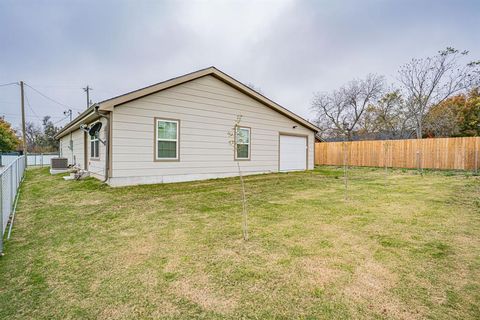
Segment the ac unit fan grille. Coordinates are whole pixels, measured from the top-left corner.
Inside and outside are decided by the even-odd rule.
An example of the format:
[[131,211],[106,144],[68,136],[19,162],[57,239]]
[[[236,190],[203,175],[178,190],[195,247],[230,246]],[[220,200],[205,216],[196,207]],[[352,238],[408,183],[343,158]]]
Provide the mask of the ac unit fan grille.
[[52,158],[51,161],[51,168],[54,169],[68,169],[68,159],[66,158]]

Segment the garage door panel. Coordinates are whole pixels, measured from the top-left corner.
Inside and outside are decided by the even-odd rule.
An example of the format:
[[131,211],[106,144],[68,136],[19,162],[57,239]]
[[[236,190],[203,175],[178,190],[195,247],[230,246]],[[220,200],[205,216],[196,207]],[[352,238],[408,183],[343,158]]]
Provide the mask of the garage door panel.
[[280,135],[280,171],[306,170],[307,154],[307,138],[305,137],[298,136]]

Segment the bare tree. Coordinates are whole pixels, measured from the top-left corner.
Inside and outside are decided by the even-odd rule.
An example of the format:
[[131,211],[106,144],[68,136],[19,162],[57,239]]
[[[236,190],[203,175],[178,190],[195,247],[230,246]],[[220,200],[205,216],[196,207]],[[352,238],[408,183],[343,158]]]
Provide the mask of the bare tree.
[[440,103],[452,95],[470,88],[475,85],[478,85],[480,76],[480,62],[471,62],[461,66],[461,59],[468,55],[468,51],[460,52],[452,47],[448,47],[434,56],[420,59],[414,59],[400,68],[398,78],[402,86],[407,102],[411,116],[415,122],[416,137],[421,139],[425,117],[430,107]]
[[42,130],[39,126],[32,122],[26,122],[26,133],[27,151],[30,152],[38,152],[40,147],[43,136]]
[[316,94],[312,103],[313,110],[317,112],[317,123],[324,133],[343,138],[343,150],[345,201],[348,201],[348,155],[349,145],[346,140],[351,141],[354,130],[357,130],[370,104],[378,99],[381,95],[385,86],[385,82],[383,77],[376,75],[370,74],[363,80],[355,80],[351,81],[339,89],[329,93],[322,93]]
[[345,133],[344,131],[343,122],[346,121],[348,111],[345,105],[344,99],[341,98],[340,90],[337,90],[330,93],[318,93],[316,94],[312,103],[312,108],[317,114],[316,124],[321,129],[320,133],[322,136],[333,137],[344,137]]
[[365,118],[371,123],[366,124],[365,127],[374,139],[401,139],[410,138],[414,132],[415,127],[409,112],[408,102],[404,100],[399,90],[394,89],[387,93],[375,104],[370,106]]
[[317,93],[312,103],[312,108],[317,114],[317,124],[329,135],[343,136],[348,140],[352,140],[353,132],[358,129],[360,123],[369,105],[380,98],[385,87],[384,77],[372,74],[370,74],[364,79],[351,81],[339,89],[329,93]]
[[55,127],[54,123],[50,119],[52,118],[49,116],[45,116],[42,121],[42,128],[35,123],[31,122],[26,122],[26,130],[27,152],[53,152],[58,150],[58,141],[54,137],[57,132],[58,132],[59,128]]

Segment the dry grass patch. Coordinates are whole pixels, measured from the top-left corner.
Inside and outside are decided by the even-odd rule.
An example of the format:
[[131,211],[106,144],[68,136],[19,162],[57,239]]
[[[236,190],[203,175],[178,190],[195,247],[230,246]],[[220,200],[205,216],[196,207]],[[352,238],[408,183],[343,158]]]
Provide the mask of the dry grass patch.
[[319,288],[325,288],[335,282],[339,280],[339,278],[343,277],[347,274],[346,271],[335,268],[333,261],[330,261],[324,258],[314,257],[309,258],[304,258],[297,263],[297,267],[301,268],[301,273],[305,275],[303,281],[303,285],[311,287],[312,289]]
[[207,276],[198,274],[186,279],[184,278],[174,281],[170,286],[171,291],[175,294],[187,299],[192,302],[198,305],[204,310],[227,314],[231,312],[235,308],[237,304],[235,300],[226,296],[224,292],[217,290],[212,287],[211,282]]
[[421,319],[476,319],[480,313],[480,202],[474,200],[480,196],[479,177],[428,172],[422,177],[412,170],[390,170],[386,186],[383,169],[354,168],[350,171],[349,200],[344,202],[342,168],[323,167],[311,172],[251,176],[245,177],[249,211],[250,241],[242,241],[240,187],[237,178],[185,183],[118,188],[110,188],[96,180],[65,181],[60,177],[48,175],[46,169],[29,170],[23,186],[13,235],[6,247],[6,255],[0,261],[0,298],[0,318],[11,319],[227,319],[249,318],[264,319]]
[[409,310],[409,307],[405,305],[391,294],[390,290],[395,287],[396,283],[398,282],[398,278],[395,274],[391,272],[385,267],[371,260],[368,260],[355,270],[352,281],[348,283],[345,289],[345,293],[352,299],[351,302],[366,305],[377,313],[387,317],[393,317],[399,319],[417,319],[425,317],[414,310]]

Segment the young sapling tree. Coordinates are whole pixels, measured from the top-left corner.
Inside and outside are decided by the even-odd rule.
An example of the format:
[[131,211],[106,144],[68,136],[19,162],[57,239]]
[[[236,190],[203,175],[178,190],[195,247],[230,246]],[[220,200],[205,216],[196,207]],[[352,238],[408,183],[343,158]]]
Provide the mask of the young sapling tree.
[[238,115],[234,123],[232,130],[228,132],[229,140],[229,144],[232,146],[234,154],[234,158],[236,162],[240,181],[241,186],[242,198],[242,228],[243,238],[245,241],[248,240],[249,235],[248,234],[247,211],[247,202],[245,189],[245,185],[238,155],[239,148],[243,148],[247,145],[247,152],[250,152],[248,146],[250,137],[249,135],[245,136],[244,132],[240,130],[240,123],[243,115]]
[[384,164],[385,176],[384,175],[385,180],[384,181],[385,187],[387,186],[388,170],[388,154],[389,141],[387,140],[385,140],[383,145],[384,153],[384,157],[383,155],[384,160]]
[[346,141],[344,139],[342,144],[343,148],[343,155],[344,183],[344,188],[345,186],[344,193],[344,200],[347,201],[348,199],[348,146]]

